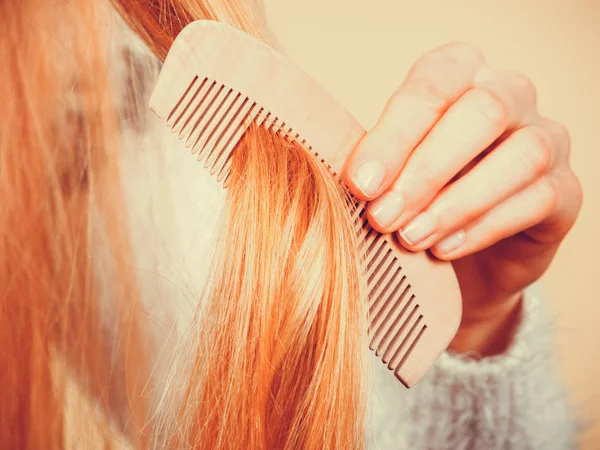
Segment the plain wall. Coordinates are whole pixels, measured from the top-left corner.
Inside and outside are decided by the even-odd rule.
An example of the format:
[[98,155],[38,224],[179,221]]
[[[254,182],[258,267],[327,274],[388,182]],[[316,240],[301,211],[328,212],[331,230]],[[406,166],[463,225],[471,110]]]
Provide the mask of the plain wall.
[[600,254],[600,245],[593,232],[600,228],[600,215],[597,211],[600,186],[599,162],[600,106],[600,3],[596,0],[441,0],[437,1],[371,0],[265,0],[270,26],[289,57],[319,81],[335,96],[368,128],[373,124],[387,99],[399,85],[410,66],[419,55],[446,42],[459,40],[475,44],[486,54],[491,65],[499,68],[517,70],[529,76],[538,87],[540,113],[566,124],[572,133],[572,163],[583,184],[585,196],[584,206],[577,224],[564,243],[544,280],[548,303],[557,317],[558,328],[557,347],[563,373],[579,411],[592,426],[582,438],[586,450],[600,448],[600,298],[595,283],[600,277],[595,256]]

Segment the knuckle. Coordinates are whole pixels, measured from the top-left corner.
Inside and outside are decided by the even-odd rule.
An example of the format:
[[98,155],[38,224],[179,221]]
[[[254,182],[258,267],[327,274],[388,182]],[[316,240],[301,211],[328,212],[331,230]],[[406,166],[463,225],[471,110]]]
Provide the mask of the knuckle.
[[475,99],[473,108],[475,109],[475,114],[481,118],[485,122],[494,127],[494,129],[503,129],[507,127],[509,119],[509,111],[508,106],[499,95],[490,89],[480,87],[472,90],[472,95]]
[[441,48],[446,54],[448,56],[457,62],[462,63],[467,61],[471,62],[482,63],[486,60],[482,52],[478,48],[471,44],[460,41],[454,41]]
[[510,73],[514,79],[514,83],[519,96],[521,95],[525,97],[529,100],[529,103],[535,104],[537,100],[537,93],[536,88],[532,80],[527,76],[521,73],[517,72]]
[[555,210],[558,204],[558,192],[554,185],[548,178],[544,178],[538,182],[536,199],[538,203],[544,210],[548,214]]
[[437,186],[440,175],[440,171],[435,164],[426,162],[422,162],[415,166],[413,170],[413,176],[415,181],[423,186],[423,188],[428,189]]
[[584,195],[583,188],[582,184],[580,180],[574,172],[570,171],[569,174],[569,180],[571,185],[572,193],[572,202],[577,208],[575,209],[579,210],[583,202]]
[[535,92],[536,90],[535,86],[531,79],[526,75],[522,73],[513,71],[507,71],[506,74],[512,79],[512,83],[522,91]]
[[541,174],[546,172],[551,167],[553,158],[553,149],[552,140],[548,132],[542,128],[536,127],[526,127],[522,132],[526,140],[526,145],[524,151],[525,157],[530,164],[533,170],[536,174]]
[[543,121],[544,125],[550,130],[558,141],[559,145],[563,148],[568,152],[571,146],[571,136],[569,131],[567,127],[563,124],[554,120],[545,118]]
[[405,93],[409,95],[414,101],[428,109],[437,111],[443,109],[446,103],[447,95],[441,83],[437,83],[433,80],[425,78],[415,78],[407,85]]
[[563,124],[559,122],[552,121],[553,124],[556,130],[557,135],[567,149],[570,149],[571,145],[571,135],[569,130],[566,125]]

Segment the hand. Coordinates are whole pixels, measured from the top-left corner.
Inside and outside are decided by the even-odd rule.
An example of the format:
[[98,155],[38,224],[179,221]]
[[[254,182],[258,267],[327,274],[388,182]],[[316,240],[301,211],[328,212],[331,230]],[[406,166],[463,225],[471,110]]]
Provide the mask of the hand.
[[462,351],[477,350],[487,355],[501,351],[514,324],[522,290],[542,275],[549,265],[560,243],[574,223],[582,202],[581,186],[569,165],[570,137],[564,126],[539,115],[536,109],[536,94],[532,83],[521,74],[490,69],[479,51],[465,44],[453,43],[432,51],[417,61],[401,86],[389,101],[374,128],[367,133],[346,164],[343,175],[352,192],[360,199],[369,201],[367,215],[372,226],[380,232],[398,232],[403,245],[414,251],[429,249],[438,258],[452,261],[462,291],[464,318],[452,348]]

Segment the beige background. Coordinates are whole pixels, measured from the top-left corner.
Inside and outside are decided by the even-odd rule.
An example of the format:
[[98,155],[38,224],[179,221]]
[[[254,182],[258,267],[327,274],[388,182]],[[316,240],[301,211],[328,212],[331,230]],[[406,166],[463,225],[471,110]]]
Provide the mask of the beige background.
[[411,64],[422,53],[449,41],[461,40],[475,44],[484,51],[493,66],[520,71],[531,77],[538,88],[540,111],[545,115],[565,123],[572,133],[573,149],[572,163],[584,186],[585,203],[578,223],[562,247],[555,261],[545,277],[545,289],[549,302],[558,319],[559,333],[557,344],[563,372],[579,410],[593,426],[582,438],[585,450],[600,449],[600,306],[598,290],[595,284],[600,275],[594,255],[600,255],[600,244],[593,231],[600,229],[600,214],[596,211],[600,189],[600,150],[598,134],[600,130],[600,4],[597,0],[440,0],[436,1],[378,0],[265,0],[271,28],[292,60],[318,80],[351,111],[368,128],[373,124],[386,100],[400,83]]

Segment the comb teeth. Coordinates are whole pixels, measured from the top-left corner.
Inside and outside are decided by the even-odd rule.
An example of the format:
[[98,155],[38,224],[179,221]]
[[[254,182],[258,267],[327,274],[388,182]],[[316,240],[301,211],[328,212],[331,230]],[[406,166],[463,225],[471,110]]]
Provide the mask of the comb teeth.
[[[197,21],[185,27],[172,45],[150,100],[150,107],[172,130],[210,173],[226,188],[230,182],[232,157],[235,148],[252,123],[265,128],[286,141],[296,142],[323,164],[348,193],[348,188],[337,175],[343,168],[352,150],[364,136],[365,129],[311,78],[266,44],[231,27],[211,21]],[[359,253],[364,265],[367,286],[370,347],[404,385],[410,387],[418,381],[446,347],[457,330],[461,314],[460,290],[451,265],[431,258],[425,253],[412,253],[405,251],[393,235],[381,235],[368,224],[365,205],[349,195],[345,198],[359,244]]]
[[[183,95],[173,107],[166,120],[167,124],[196,156],[199,162],[205,159],[204,165],[226,189],[228,185],[233,150],[252,122],[269,130],[284,139],[297,142],[318,160],[327,164],[300,135],[275,115],[259,106],[247,96],[211,79],[196,76],[190,82]],[[393,372],[398,372],[427,328],[423,314],[397,258],[394,254],[387,237],[377,232],[368,224],[365,205],[349,195],[348,202],[350,218],[356,229],[361,257],[365,263],[369,299],[370,337],[370,347]],[[327,166],[332,175],[338,176],[331,166]]]
[[399,370],[427,328],[423,315],[405,275],[385,236],[378,233],[370,226],[365,216],[365,206],[359,203],[351,211],[351,216],[355,221],[360,242],[361,253],[366,263],[367,286],[369,295],[370,347],[378,356],[382,356],[382,361],[387,364],[389,369],[395,371]]
[[[269,111],[261,108],[246,96],[214,80],[195,76],[190,82],[183,95],[170,111],[166,120],[167,124],[190,149],[192,154],[197,154],[198,161],[206,160],[203,166],[210,170],[211,176],[216,174],[218,183],[222,181],[225,188],[228,186],[231,157],[235,147],[252,122],[267,129],[285,140],[297,142],[318,158],[318,154],[313,152],[311,147],[290,127]],[[328,166],[333,175],[337,174]]]
[[[196,76],[192,79],[180,100],[174,106],[167,118],[167,123],[197,156],[198,161],[205,159],[204,167],[227,187],[233,150],[252,121],[285,139],[296,141],[323,163],[326,163],[294,130],[269,111],[258,107],[256,103],[240,93],[216,81]],[[368,224],[365,205],[350,198],[350,219],[356,228],[361,256],[365,260],[369,301],[370,330],[370,347],[393,372],[399,369],[427,328],[426,323],[401,267],[386,238]],[[329,165],[330,173],[337,175]]]
[[184,141],[187,148],[191,149],[191,154],[197,154],[197,161],[205,160],[204,167],[210,170],[211,175],[216,175],[219,182],[223,181],[226,188],[230,169],[231,155],[235,147],[253,120],[259,121],[264,111],[246,96],[216,81],[196,76],[192,80],[182,96],[169,113],[166,122],[173,132],[178,134],[179,139]]
[[[182,97],[174,106],[167,119],[167,124],[176,132],[199,161],[206,159],[204,166],[227,187],[231,158],[235,147],[252,122],[269,130],[284,139],[298,142],[318,160],[325,164],[324,160],[289,126],[272,113],[261,108],[247,97],[216,81],[194,77]],[[386,238],[371,227],[366,217],[366,207],[360,202],[350,199],[350,219],[356,228],[361,256],[365,260],[369,301],[370,330],[370,347],[392,371],[398,371],[427,328],[423,315],[405,275]],[[336,176],[332,168],[328,166],[329,171]]]

